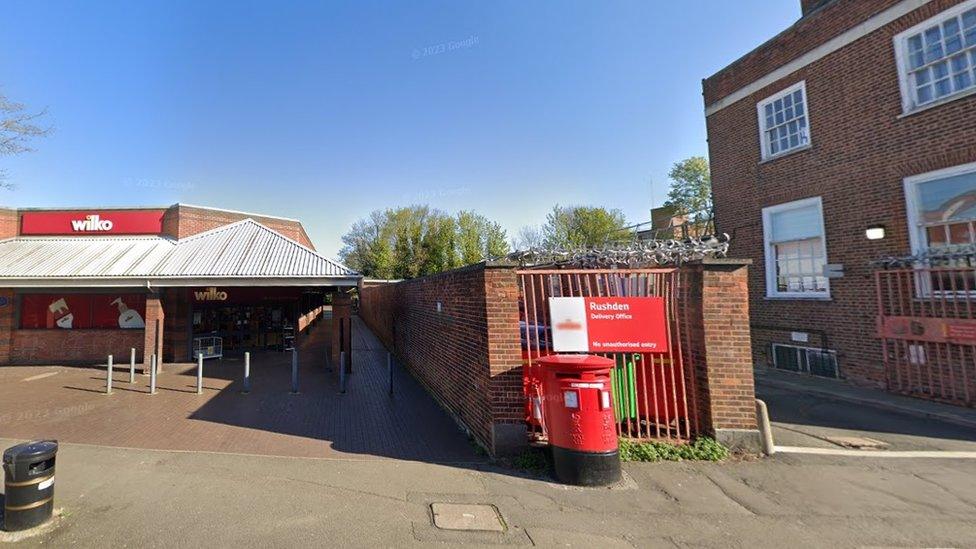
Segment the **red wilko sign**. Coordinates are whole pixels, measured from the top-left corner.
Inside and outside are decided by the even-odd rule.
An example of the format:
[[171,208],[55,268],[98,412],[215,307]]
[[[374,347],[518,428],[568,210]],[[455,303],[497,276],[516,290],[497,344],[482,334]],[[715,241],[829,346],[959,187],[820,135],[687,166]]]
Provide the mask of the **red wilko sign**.
[[165,210],[129,210],[125,211],[62,211],[26,212],[21,215],[21,235],[37,235],[142,234],[160,234],[162,230],[162,218]]
[[556,297],[549,298],[550,314],[552,321],[553,349],[558,352],[648,352],[652,353],[667,352],[669,348],[667,334],[664,299],[660,297],[631,297],[609,298]]

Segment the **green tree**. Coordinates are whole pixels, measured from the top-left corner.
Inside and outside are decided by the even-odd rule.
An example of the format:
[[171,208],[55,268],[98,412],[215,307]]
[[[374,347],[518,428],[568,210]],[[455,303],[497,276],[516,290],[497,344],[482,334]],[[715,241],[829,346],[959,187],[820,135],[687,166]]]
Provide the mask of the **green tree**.
[[462,211],[457,214],[457,250],[461,263],[466,265],[476,263],[483,259],[482,233],[482,221],[485,219],[473,212],[467,211]]
[[419,274],[426,275],[445,271],[459,266],[456,251],[456,228],[454,219],[440,212],[434,212],[426,216],[426,226],[422,228]]
[[576,206],[564,206],[556,205],[548,215],[542,233],[544,245],[551,248],[560,249],[592,248],[601,246],[618,238],[626,226],[625,215],[619,210],[600,207]]
[[508,241],[507,233],[498,222],[491,221],[487,221],[484,227],[484,237],[483,241],[484,249],[484,258],[493,259],[504,257],[511,251]]
[[665,206],[674,207],[675,215],[685,217],[687,222],[703,228],[711,223],[712,217],[712,194],[709,163],[706,158],[698,156],[686,159],[674,164],[669,174],[671,185]]
[[349,232],[342,237],[344,247],[341,253],[346,264],[361,272],[369,272],[378,278],[391,278],[393,274],[394,258],[393,247],[388,226],[386,212],[373,211],[368,218],[359,220],[355,222]]
[[428,275],[490,258],[503,256],[508,253],[507,236],[499,224],[473,212],[461,211],[455,217],[423,205],[374,211],[367,218],[357,221],[343,237],[343,247],[339,254],[345,264],[367,276],[375,278],[411,278]]
[[461,265],[473,264],[483,260],[502,257],[508,254],[510,250],[507,240],[506,232],[499,223],[492,221],[481,215],[470,211],[462,211],[457,214],[458,243],[457,250]]
[[[28,113],[24,105],[10,101],[0,92],[0,157],[28,152],[34,150],[29,146],[29,142],[32,138],[44,136],[50,133],[50,128],[43,128],[35,125],[39,118],[43,116],[46,112],[34,113]],[[0,188],[12,188],[13,185],[7,182],[7,172],[0,167]]]

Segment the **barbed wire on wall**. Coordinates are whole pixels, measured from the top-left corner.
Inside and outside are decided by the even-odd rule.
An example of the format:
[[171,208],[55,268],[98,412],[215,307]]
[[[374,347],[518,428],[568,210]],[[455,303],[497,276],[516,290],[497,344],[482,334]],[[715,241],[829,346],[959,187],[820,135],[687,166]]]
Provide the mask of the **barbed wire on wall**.
[[976,244],[965,244],[963,245],[953,245],[935,248],[930,248],[911,255],[899,256],[887,256],[871,262],[871,266],[875,268],[891,269],[925,267],[967,267],[976,266]]
[[567,250],[535,247],[510,253],[506,258],[524,267],[569,266],[579,268],[633,268],[676,265],[701,260],[707,257],[719,258],[727,256],[730,240],[728,234],[721,234],[676,240],[647,240],[624,244],[609,244],[600,248]]

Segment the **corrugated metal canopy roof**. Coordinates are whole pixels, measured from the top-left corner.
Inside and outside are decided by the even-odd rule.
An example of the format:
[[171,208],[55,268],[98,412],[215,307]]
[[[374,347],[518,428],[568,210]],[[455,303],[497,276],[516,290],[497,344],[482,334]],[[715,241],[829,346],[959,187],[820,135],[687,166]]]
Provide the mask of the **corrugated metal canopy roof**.
[[264,285],[355,285],[361,277],[358,273],[250,219],[246,219],[180,240],[161,237],[21,237],[0,241],[0,286],[40,285],[57,282],[63,285],[97,282],[101,285],[116,283],[165,286],[206,284],[210,283]]

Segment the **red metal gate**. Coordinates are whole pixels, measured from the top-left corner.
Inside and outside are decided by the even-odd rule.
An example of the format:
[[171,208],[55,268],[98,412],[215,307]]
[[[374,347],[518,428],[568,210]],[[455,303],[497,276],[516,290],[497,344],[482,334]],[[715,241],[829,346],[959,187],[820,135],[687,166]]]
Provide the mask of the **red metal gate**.
[[674,268],[662,269],[612,269],[602,270],[580,269],[530,269],[517,271],[520,288],[520,322],[523,364],[523,382],[526,399],[526,418],[533,438],[538,441],[546,440],[544,420],[541,411],[541,368],[536,360],[552,353],[548,297],[634,297],[655,296],[665,298],[666,323],[670,343],[668,353],[609,353],[600,355],[613,359],[616,365],[612,372],[614,405],[618,422],[617,429],[620,436],[637,439],[657,438],[687,440],[698,433],[695,387],[688,336],[687,316],[681,304],[687,303],[688,285],[685,274]]
[[882,345],[887,384],[890,391],[971,406],[976,398],[976,310],[973,303],[976,298],[976,269],[960,268],[891,269],[878,271],[876,277],[878,307],[877,328]]

